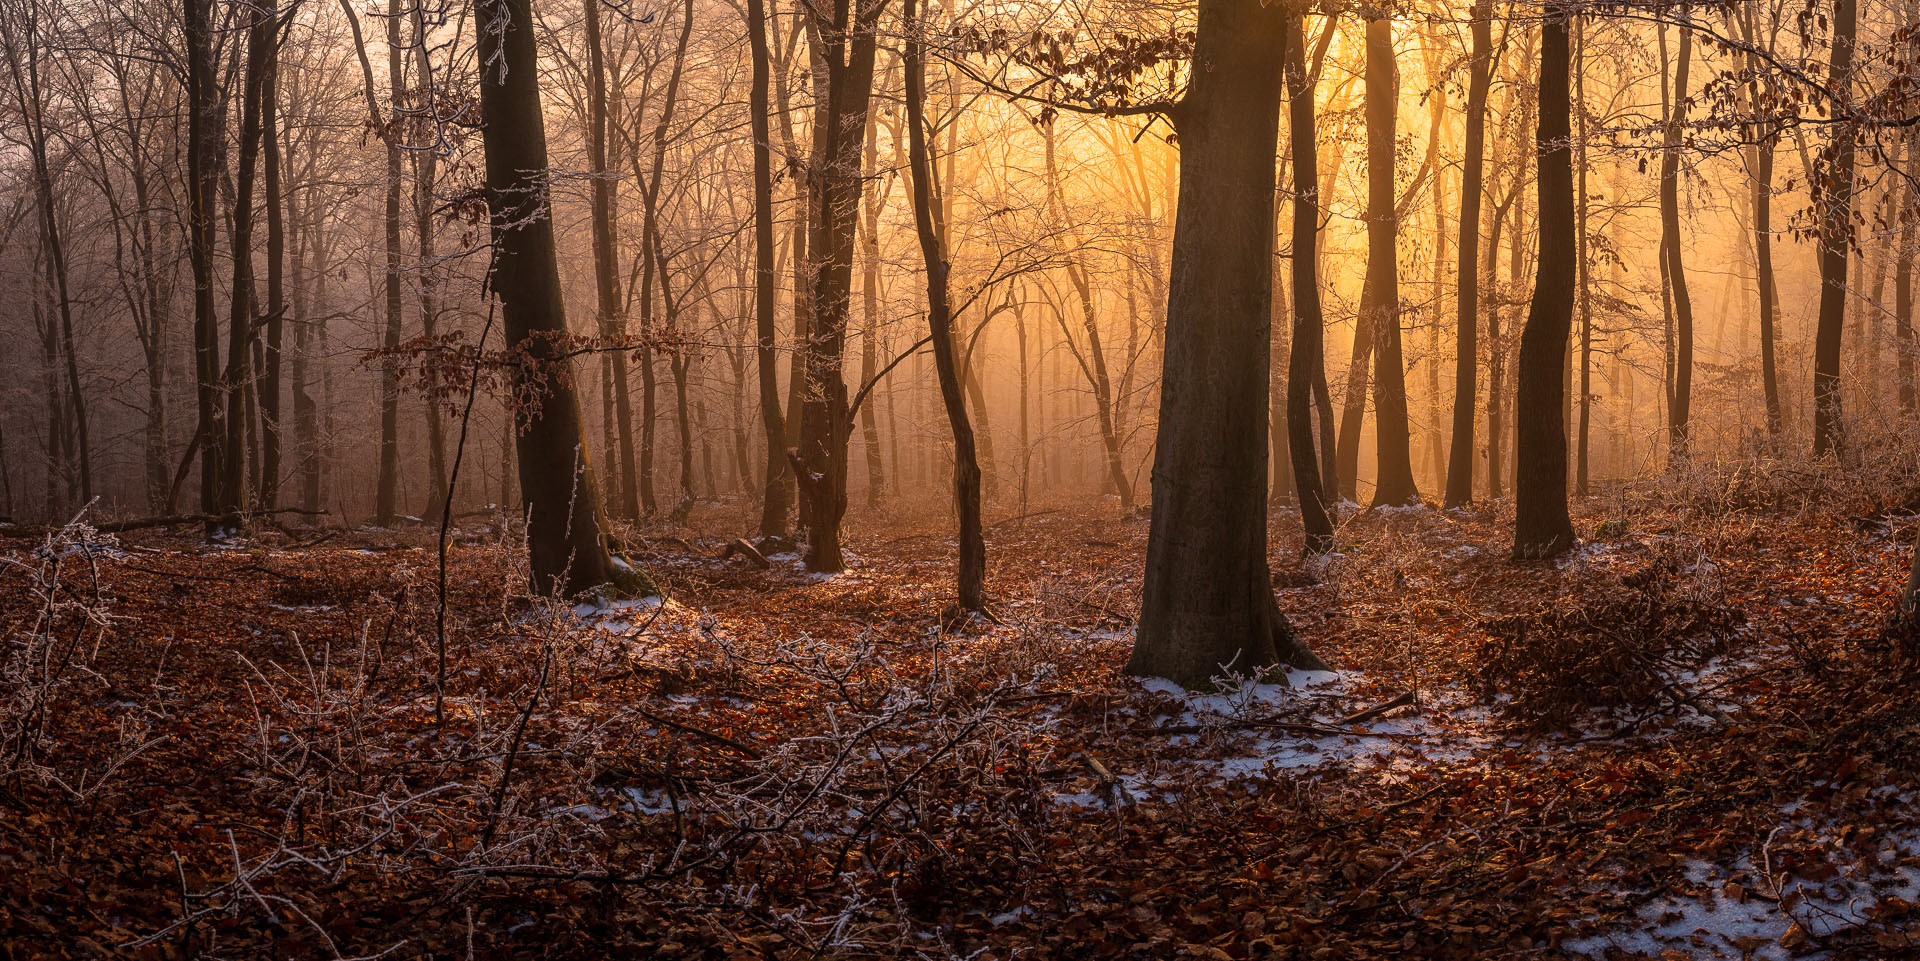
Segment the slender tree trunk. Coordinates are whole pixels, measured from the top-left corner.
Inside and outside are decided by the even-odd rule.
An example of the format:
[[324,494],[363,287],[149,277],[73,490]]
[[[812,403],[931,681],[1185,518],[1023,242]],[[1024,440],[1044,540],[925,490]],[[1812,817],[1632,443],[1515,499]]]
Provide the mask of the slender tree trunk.
[[1323,397],[1320,407],[1324,425],[1328,407],[1324,400],[1324,319],[1321,307],[1317,255],[1320,208],[1315,86],[1305,66],[1305,16],[1289,13],[1283,47],[1285,83],[1289,105],[1294,207],[1292,218],[1292,259],[1293,322],[1286,391],[1289,459],[1309,553],[1321,554],[1333,549],[1333,525],[1327,510],[1314,443],[1311,394],[1316,385],[1315,371]]
[[[1099,327],[1091,281],[1079,260],[1077,231],[1067,230],[1068,245],[1077,252],[1068,258],[1065,265],[1069,280],[1075,292],[1088,345],[1085,359],[1077,358],[1092,390],[1108,478],[1120,500],[1123,512],[1132,509],[1135,494],[1124,465],[1124,457],[1112,380]],[[1055,152],[1055,133],[1050,123],[1043,129],[1048,198],[1055,220],[1064,225],[1067,215],[1060,189]]]
[[[600,0],[583,0],[585,32],[588,51],[588,134],[589,162],[594,170],[591,191],[591,225],[598,327],[602,336],[612,343],[620,343],[626,335],[626,319],[621,303],[615,211],[617,182],[609,161],[608,139],[609,113],[604,44],[600,13]],[[602,413],[611,416],[616,426],[614,441],[605,456],[619,458],[618,516],[636,520],[641,514],[637,483],[629,379],[629,351],[615,348],[608,353],[608,388],[612,401],[611,409]]]
[[1592,362],[1593,328],[1588,227],[1589,223],[1588,188],[1587,118],[1584,78],[1586,55],[1586,36],[1583,22],[1576,19],[1573,28],[1577,45],[1577,58],[1574,65],[1574,110],[1578,125],[1578,136],[1575,145],[1577,156],[1576,260],[1580,332],[1578,364],[1579,416],[1577,434],[1576,496],[1583,498],[1589,495],[1589,445],[1592,395],[1590,378]]
[[492,287],[500,301],[507,343],[530,357],[515,373],[520,391],[531,390],[540,396],[539,407],[521,412],[516,447],[534,590],[573,596],[612,582],[616,571],[601,535],[604,524],[569,361],[556,341],[567,333],[546,178],[549,168],[538,81],[536,43],[531,0],[478,0],[476,20],[488,196],[496,255]]
[[1399,224],[1395,170],[1397,111],[1400,84],[1393,46],[1392,21],[1384,18],[1366,21],[1366,108],[1368,136],[1369,203],[1367,229],[1369,238],[1368,285],[1372,293],[1373,318],[1370,326],[1378,341],[1374,395],[1376,438],[1376,484],[1373,506],[1399,506],[1420,504],[1420,496],[1412,471],[1409,419],[1400,313],[1397,233]]
[[914,0],[903,0],[903,16],[907,42],[905,57],[905,102],[913,208],[916,228],[926,270],[930,334],[941,394],[955,448],[954,494],[959,520],[957,579],[957,606],[963,611],[985,612],[985,550],[981,512],[981,474],[962,390],[948,290],[949,263],[943,241],[942,204],[932,191],[932,172],[927,139],[924,42]]
[[1370,386],[1371,367],[1374,353],[1375,325],[1378,313],[1372,279],[1370,275],[1362,286],[1350,361],[1347,371],[1346,386],[1336,444],[1339,492],[1343,500],[1357,501],[1359,452]]
[[[438,288],[439,270],[434,210],[439,168],[438,119],[430,115],[420,122],[431,135],[421,138],[427,148],[410,150],[415,168],[414,214],[418,254],[416,281],[424,337],[431,343],[438,335],[440,307]],[[424,517],[440,516],[444,504],[452,497],[440,400],[428,395],[422,406],[427,436],[427,464],[432,497]],[[429,48],[430,39],[424,3],[415,2],[412,9],[413,43],[421,105],[434,110],[445,92],[436,88]]]
[[75,438],[81,504],[91,504],[94,498],[88,413],[80,383],[66,255],[48,153],[48,141],[40,76],[39,5],[30,3],[26,10],[26,37],[19,37],[9,24],[5,38],[14,85],[22,106],[41,217],[42,230],[67,382],[66,386]]
[[1691,31],[1682,28],[1679,32],[1677,56],[1673,74],[1673,93],[1666,123],[1665,148],[1662,157],[1660,195],[1662,223],[1662,251],[1673,296],[1675,329],[1673,381],[1668,416],[1671,464],[1684,464],[1688,457],[1693,336],[1693,311],[1683,260],[1683,249],[1679,226],[1678,173],[1691,55]]
[[1277,136],[1282,77],[1273,67],[1285,43],[1286,8],[1249,0],[1200,0],[1194,57],[1211,69],[1197,72],[1172,115],[1182,158],[1170,282],[1149,539],[1138,632],[1127,670],[1198,686],[1224,669],[1246,673],[1283,661],[1304,667],[1325,667],[1293,634],[1273,596],[1267,559],[1265,496],[1268,356]]
[[769,90],[770,61],[764,0],[747,0],[747,16],[752,66],[749,106],[753,157],[756,363],[761,420],[766,445],[765,474],[758,534],[764,539],[786,536],[790,486],[786,479],[788,467],[784,455],[786,429],[778,387],[775,301],[778,284],[775,264]]
[[261,105],[264,179],[267,223],[267,309],[263,371],[258,390],[261,416],[262,468],[259,479],[258,506],[269,511],[279,506],[279,486],[283,470],[282,377],[286,303],[285,289],[286,237],[279,128],[279,60],[281,36],[276,22],[272,32]]
[[1569,77],[1571,73],[1569,27],[1573,12],[1566,0],[1548,0],[1542,24],[1537,145],[1540,249],[1531,307],[1521,340],[1518,378],[1515,498],[1515,558],[1549,558],[1570,549],[1576,541],[1567,510],[1567,438],[1563,419],[1566,369],[1564,361],[1572,322],[1576,277],[1574,188],[1572,172]]
[[[881,268],[881,250],[878,238],[879,216],[884,203],[884,194],[891,184],[889,176],[885,181],[888,187],[873,192],[866,202],[861,254],[862,276],[862,307],[860,384],[867,384],[877,375],[879,368],[879,303]],[[867,470],[866,500],[869,507],[876,507],[884,500],[885,488],[884,469],[875,403],[863,404],[859,415]],[[864,170],[869,178],[881,178],[878,155],[878,111],[870,111],[866,125]]]
[[252,379],[251,361],[255,321],[252,257],[254,183],[262,131],[262,102],[269,59],[276,32],[273,17],[257,12],[248,36],[231,227],[233,251],[232,288],[229,317],[228,360],[225,376],[227,418],[222,459],[223,473],[217,512],[222,515],[240,512],[248,507],[246,466],[247,408]]
[[[384,284],[386,319],[382,345],[392,351],[402,340],[403,320],[401,194],[405,154],[399,141],[399,128],[404,119],[399,101],[402,90],[403,63],[399,29],[403,0],[389,0],[386,24],[389,53],[388,68],[393,93],[384,138],[387,148],[385,216],[386,270]],[[398,413],[399,385],[397,361],[390,358],[381,365],[381,424],[379,470],[376,496],[375,523],[389,526],[398,515],[399,458]]]
[[1900,228],[1898,257],[1895,273],[1895,324],[1897,360],[1897,395],[1902,414],[1910,415],[1916,410],[1916,399],[1913,315],[1915,244],[1920,241],[1916,228],[1920,213],[1915,207],[1920,204],[1920,191],[1915,191],[1914,180],[1920,177],[1920,143],[1910,133],[1907,137],[1907,168],[1903,187],[1904,200],[1900,207]]

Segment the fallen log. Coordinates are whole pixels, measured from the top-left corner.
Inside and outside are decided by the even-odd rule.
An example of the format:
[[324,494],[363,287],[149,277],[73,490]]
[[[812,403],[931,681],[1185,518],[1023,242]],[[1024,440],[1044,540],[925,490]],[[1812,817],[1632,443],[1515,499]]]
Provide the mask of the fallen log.
[[772,562],[758,549],[752,544],[743,538],[736,538],[727,545],[722,553],[722,559],[729,559],[737,555],[744,557],[757,568],[764,570],[772,568]]
[[[95,530],[104,533],[118,533],[136,530],[196,524],[215,524],[246,521],[258,517],[267,517],[289,514],[309,516],[325,515],[329,511],[295,508],[280,508],[271,510],[251,511],[224,515],[194,514],[176,514],[116,521],[101,522],[92,525]],[[0,535],[15,536],[37,536],[61,530],[59,526],[37,525],[0,524]]]

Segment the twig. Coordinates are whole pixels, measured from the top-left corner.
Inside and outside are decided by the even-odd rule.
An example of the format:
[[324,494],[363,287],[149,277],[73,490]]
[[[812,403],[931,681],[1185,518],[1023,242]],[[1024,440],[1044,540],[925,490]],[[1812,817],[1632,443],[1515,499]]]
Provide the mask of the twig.
[[552,649],[550,645],[544,652],[542,668],[534,690],[521,712],[511,736],[509,749],[503,763],[502,773],[493,793],[489,818],[480,835],[478,850],[484,852],[489,848],[500,817],[504,800],[523,739],[525,728],[544,691],[552,661]]

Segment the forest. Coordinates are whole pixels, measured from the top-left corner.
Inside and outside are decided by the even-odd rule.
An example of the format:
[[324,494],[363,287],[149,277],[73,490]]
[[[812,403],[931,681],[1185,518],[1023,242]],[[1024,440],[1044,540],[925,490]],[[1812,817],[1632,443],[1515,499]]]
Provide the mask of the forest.
[[20,363],[0,387],[0,959],[1588,959],[1920,959],[1920,398],[1913,313],[1920,242],[1920,0],[0,0],[0,348]]

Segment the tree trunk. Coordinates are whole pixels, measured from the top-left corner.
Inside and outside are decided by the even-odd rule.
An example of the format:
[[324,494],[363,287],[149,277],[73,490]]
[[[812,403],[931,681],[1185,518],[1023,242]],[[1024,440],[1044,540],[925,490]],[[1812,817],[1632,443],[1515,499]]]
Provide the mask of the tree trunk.
[[[1320,213],[1315,86],[1305,64],[1305,16],[1291,13],[1285,26],[1284,57],[1285,84],[1289,103],[1294,208],[1292,218],[1292,260],[1293,322],[1286,391],[1289,459],[1305,535],[1305,551],[1318,555],[1333,548],[1333,526],[1323,498],[1324,490],[1315,449],[1313,414],[1310,408],[1316,372],[1321,373],[1319,383],[1324,389],[1324,320],[1320,297],[1317,255]],[[1328,412],[1324,401],[1320,406],[1323,420]]]
[[225,379],[227,416],[222,459],[223,471],[215,515],[237,514],[248,506],[246,470],[247,396],[252,382],[251,360],[255,321],[252,259],[253,207],[255,176],[262,132],[262,101],[271,49],[275,41],[275,22],[269,14],[257,13],[248,33],[246,69],[243,82],[235,188],[230,230],[233,250],[233,262]]
[[1661,167],[1660,202],[1662,225],[1661,247],[1672,292],[1675,326],[1673,379],[1668,414],[1671,465],[1684,464],[1688,457],[1693,336],[1693,310],[1684,267],[1678,203],[1678,173],[1691,53],[1691,31],[1683,28],[1679,33],[1677,57],[1673,74],[1673,93],[1666,123],[1665,146]]
[[41,217],[42,234],[46,252],[67,382],[67,397],[74,429],[81,504],[90,505],[94,499],[88,414],[80,384],[66,254],[48,155],[48,141],[39,66],[40,44],[37,3],[26,6],[25,38],[19,37],[9,25],[5,36],[13,82],[22,106]]
[[1367,230],[1369,239],[1368,286],[1372,293],[1372,330],[1377,340],[1374,385],[1376,440],[1376,485],[1372,506],[1403,506],[1420,504],[1420,495],[1412,472],[1409,419],[1399,301],[1397,232],[1399,223],[1395,177],[1395,157],[1399,79],[1389,18],[1366,21],[1366,102],[1369,199]]
[[[392,99],[384,137],[387,147],[385,214],[386,268],[384,285],[386,320],[382,345],[392,351],[402,340],[403,319],[401,199],[404,153],[398,138],[403,117],[399,100],[403,67],[400,37],[401,0],[389,0],[386,24]],[[392,524],[398,514],[399,456],[398,416],[399,385],[397,361],[390,358],[381,365],[381,424],[379,470],[376,495],[375,522],[380,525]]]
[[1491,51],[1491,2],[1482,0],[1472,6],[1471,43],[1459,226],[1458,263],[1456,283],[1456,313],[1457,317],[1455,390],[1444,507],[1465,507],[1473,501],[1478,356],[1479,254],[1480,220],[1484,185],[1485,139]]
[[1895,347],[1897,354],[1897,395],[1902,414],[1911,415],[1916,409],[1916,397],[1913,316],[1915,244],[1920,238],[1916,236],[1916,224],[1920,214],[1916,209],[1920,196],[1914,186],[1915,178],[1920,178],[1920,143],[1910,133],[1906,139],[1907,160],[1906,183],[1901,188],[1904,192],[1904,201],[1899,209],[1900,228],[1898,257],[1895,273]]
[[907,41],[905,57],[905,103],[913,206],[916,229],[926,269],[930,334],[941,394],[955,446],[954,493],[959,522],[957,578],[957,606],[964,611],[985,612],[985,550],[981,512],[981,473],[976,456],[974,435],[967,413],[958,366],[948,287],[949,263],[943,242],[942,206],[933,193],[925,111],[925,44],[916,13],[916,0],[903,0],[903,18]]
[[1359,453],[1370,386],[1370,373],[1374,352],[1374,328],[1378,313],[1375,306],[1375,294],[1370,275],[1363,283],[1356,320],[1356,324],[1336,445],[1339,493],[1343,501],[1358,501],[1357,483]]
[[[604,45],[598,0],[583,0],[588,58],[588,147],[593,176],[591,188],[591,227],[598,328],[611,345],[620,344],[626,333],[626,318],[621,306],[615,210],[617,183],[609,163],[608,136],[609,114]],[[619,458],[619,516],[634,520],[640,516],[629,388],[629,352],[622,347],[609,350],[609,389],[613,405],[602,417],[611,416],[617,427],[614,443],[604,456]]]
[[278,507],[283,455],[282,430],[282,370],[286,304],[285,293],[286,239],[278,114],[280,37],[277,22],[273,28],[261,101],[264,180],[267,222],[267,312],[262,377],[258,389],[261,418],[262,464],[256,506],[266,511]]
[[[1854,189],[1855,131],[1852,123],[1842,123],[1833,132],[1833,142],[1826,159],[1824,186],[1818,195],[1821,293],[1816,334],[1813,381],[1814,417],[1814,456],[1839,455],[1844,441],[1840,384],[1841,344],[1846,303],[1848,262],[1853,228],[1851,220]],[[1852,105],[1853,60],[1857,22],[1857,0],[1835,0],[1832,17],[1832,42],[1828,81],[1830,90],[1846,104]]]
[[1265,497],[1267,392],[1276,147],[1282,76],[1274,69],[1288,18],[1283,6],[1250,0],[1200,0],[1194,59],[1211,67],[1197,72],[1172,115],[1182,157],[1171,269],[1149,539],[1138,632],[1127,670],[1197,687],[1223,670],[1250,672],[1284,661],[1303,667],[1325,667],[1293,635],[1273,596],[1267,560]]
[[214,299],[217,196],[220,179],[219,158],[226,120],[215,71],[212,12],[212,0],[186,0],[183,18],[188,66],[188,184],[189,196],[188,241],[194,285],[194,343],[196,387],[197,434],[200,440],[200,501],[203,514],[215,514],[218,503],[224,428],[219,365],[218,323]]
[[547,174],[549,168],[538,81],[535,30],[530,0],[478,0],[477,33],[488,196],[496,255],[492,287],[499,298],[507,343],[530,357],[516,372],[516,394],[531,390],[540,398],[537,408],[522,411],[516,447],[534,591],[575,595],[611,583],[615,569],[602,538],[603,521],[569,361],[560,342],[568,333],[556,257]]
[[[427,149],[410,149],[415,167],[414,213],[418,255],[416,275],[423,336],[431,343],[438,335],[440,307],[438,288],[439,270],[434,212],[440,153],[438,119],[430,114],[422,124],[433,136],[420,138]],[[424,517],[440,516],[444,505],[452,495],[440,401],[429,394],[422,405],[427,437],[427,464],[432,497]],[[444,91],[435,88],[429,42],[429,29],[423,3],[415,3],[412,10],[413,38],[421,109],[435,110]]]
[[1567,439],[1563,417],[1567,370],[1564,361],[1570,334],[1575,293],[1574,189],[1571,159],[1569,24],[1573,13],[1566,0],[1548,0],[1542,25],[1538,96],[1537,173],[1540,248],[1531,307],[1521,339],[1518,375],[1515,499],[1515,558],[1546,558],[1570,549],[1576,541],[1567,510]]
[[878,3],[852,11],[843,4],[836,19],[827,19],[822,8],[807,8],[827,82],[827,98],[816,103],[814,122],[819,203],[807,242],[813,284],[810,325],[804,345],[805,388],[802,399],[799,456],[806,473],[799,478],[808,532],[807,568],[815,572],[836,572],[845,568],[840,525],[847,507],[848,392],[843,376],[845,338],[850,309],[852,264],[863,183],[860,151],[872,92],[878,35],[874,25],[884,6]]
[[1575,481],[1575,495],[1584,499],[1589,493],[1589,447],[1592,393],[1590,381],[1593,337],[1589,243],[1587,123],[1584,78],[1586,55],[1586,36],[1582,20],[1573,25],[1578,51],[1574,66],[1574,110],[1578,121],[1577,158],[1576,262],[1580,335],[1578,359],[1579,367],[1578,383],[1579,403]]
[[[1076,357],[1092,391],[1108,477],[1125,512],[1133,506],[1134,492],[1125,468],[1113,386],[1100,332],[1090,279],[1078,259],[1079,245],[1077,232],[1068,229],[1067,234],[1068,247],[1075,252],[1066,259],[1065,269],[1075,292],[1088,345],[1085,358]],[[1055,221],[1064,225],[1067,216],[1060,190],[1055,153],[1055,133],[1050,123],[1043,127],[1048,199]],[[1062,337],[1071,338],[1062,325]]]
[[770,61],[764,0],[747,0],[747,25],[750,44],[752,77],[749,104],[753,162],[755,287],[754,294],[757,380],[761,419],[766,444],[765,476],[762,488],[762,509],[757,533],[764,539],[787,535],[788,496],[787,467],[784,451],[786,430],[779,393],[775,300],[779,281],[776,275],[769,104]]

